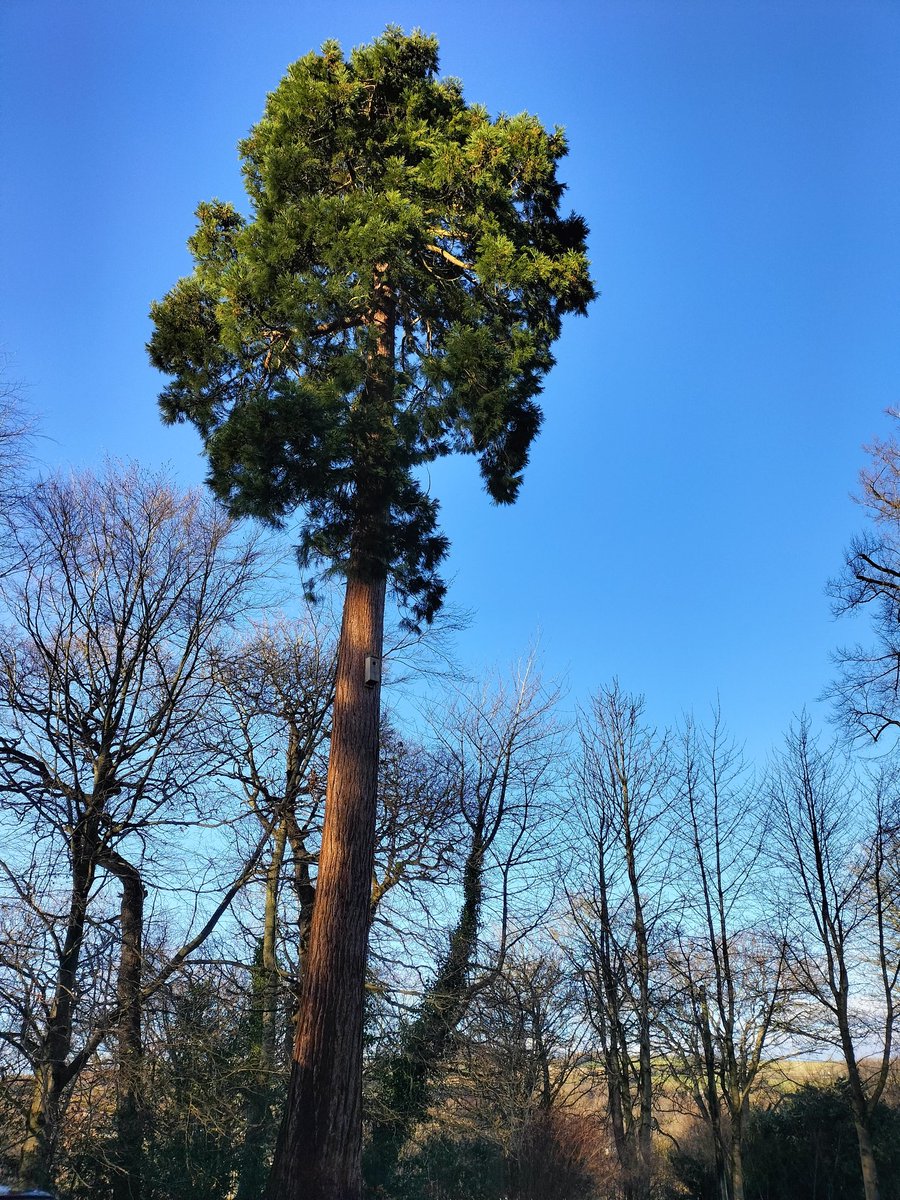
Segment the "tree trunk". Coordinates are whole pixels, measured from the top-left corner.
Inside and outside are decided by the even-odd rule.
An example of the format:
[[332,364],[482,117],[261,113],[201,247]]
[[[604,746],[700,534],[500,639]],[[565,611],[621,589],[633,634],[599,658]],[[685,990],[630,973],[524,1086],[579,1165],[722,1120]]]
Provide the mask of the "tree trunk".
[[877,1168],[872,1140],[868,1122],[857,1117],[854,1121],[858,1140],[859,1149],[864,1188],[865,1200],[879,1200],[880,1195]]
[[142,1091],[142,947],[144,891],[139,871],[115,851],[106,851],[100,856],[99,864],[118,878],[122,886],[120,914],[121,948],[117,987],[117,1004],[119,1015],[117,1023],[117,1090],[115,1119],[116,1139],[112,1157],[112,1187],[114,1200],[141,1200],[145,1114]]
[[292,866],[292,882],[297,904],[298,985],[292,1027],[295,1021],[300,988],[308,946],[316,889],[311,880],[310,867],[316,860],[306,847],[306,834],[298,823],[296,809],[297,801],[302,785],[300,774],[301,764],[296,730],[292,729],[290,733],[287,756],[285,825],[287,841],[291,848]]
[[601,1034],[605,1072],[608,1110],[617,1160],[622,1171],[624,1200],[634,1200],[634,1185],[635,1167],[633,1147],[633,1124],[626,1120],[626,1109],[631,1112],[632,1104],[628,1082],[628,1038],[624,1028],[623,1007],[619,992],[619,983],[614,965],[615,951],[612,942],[612,922],[609,906],[609,892],[603,847],[599,844],[600,858],[598,862],[600,913],[598,933],[597,970],[599,989],[599,1014],[603,1023]]
[[285,1034],[285,1062],[291,1062],[300,1003],[300,993],[309,943],[309,938],[315,899],[315,886],[312,882],[310,868],[316,861],[316,857],[307,850],[304,835],[299,826],[294,812],[289,810],[286,816],[288,842],[291,848],[292,869],[291,880],[297,903],[297,973],[295,985],[292,989],[286,1013]]
[[58,1128],[61,1096],[61,1090],[49,1065],[44,1064],[35,1070],[31,1102],[26,1120],[26,1136],[21,1149],[19,1167],[19,1182],[22,1189],[46,1189],[50,1186],[52,1162]]
[[736,1123],[733,1120],[731,1135],[730,1154],[731,1200],[744,1200],[745,1195],[742,1146],[743,1138],[743,1127],[740,1121]]
[[380,708],[380,688],[365,683],[365,658],[370,655],[381,662],[386,578],[351,574],[347,581],[338,656],[324,823],[308,952],[306,958],[286,1112],[279,1135],[267,1194],[273,1200],[359,1200],[361,1193],[361,1080],[365,974],[374,852]]
[[400,1046],[390,1065],[386,1092],[390,1113],[372,1127],[370,1151],[367,1155],[367,1182],[390,1189],[400,1153],[416,1124],[426,1116],[430,1094],[430,1082],[435,1069],[445,1056],[454,1033],[463,1017],[470,999],[466,985],[476,945],[483,892],[484,849],[482,830],[474,830],[463,873],[463,905],[445,957],[419,1005],[417,1014],[404,1031]]
[[837,1008],[837,1019],[848,1076],[849,1099],[858,1141],[865,1196],[865,1200],[879,1200],[879,1186],[877,1169],[871,1135],[871,1115],[872,1101],[867,1097],[853,1044],[849,1018],[847,997],[849,989],[845,962],[841,956],[840,965],[840,993]]
[[77,828],[72,838],[72,888],[65,936],[59,958],[55,991],[46,1029],[35,1062],[35,1070],[31,1101],[26,1121],[26,1135],[20,1152],[19,1179],[21,1187],[45,1189],[50,1185],[53,1155],[55,1150],[62,1096],[72,1077],[65,1067],[71,1048],[77,972],[83,943],[89,893],[93,882],[96,850],[96,831],[92,823]]
[[711,1028],[706,987],[702,985],[698,989],[698,1001],[695,1011],[703,1050],[704,1096],[712,1136],[715,1165],[716,1185],[723,1200],[729,1200],[730,1175],[724,1133],[722,1125],[722,1113],[716,1075],[716,1057]]
[[265,1162],[268,1139],[268,1115],[276,1057],[278,1001],[278,987],[276,949],[278,889],[286,843],[287,821],[285,817],[277,828],[272,856],[266,875],[265,905],[263,934],[255,969],[254,988],[259,1026],[254,1030],[257,1041],[255,1048],[256,1062],[245,1103],[245,1130],[236,1200],[257,1200],[265,1185]]
[[635,1200],[649,1200],[652,1170],[653,1087],[650,998],[650,961],[649,940],[644,918],[643,900],[632,832],[629,787],[623,770],[622,783],[626,864],[634,908],[634,927],[638,977],[638,1038],[639,1060],[637,1085],[638,1099],[638,1120],[636,1153],[638,1177],[635,1181]]

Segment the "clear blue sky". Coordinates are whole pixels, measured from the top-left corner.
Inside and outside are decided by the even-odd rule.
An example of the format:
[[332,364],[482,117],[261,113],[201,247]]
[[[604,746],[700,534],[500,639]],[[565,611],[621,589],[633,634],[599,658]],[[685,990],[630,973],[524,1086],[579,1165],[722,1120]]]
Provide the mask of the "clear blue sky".
[[452,600],[477,612],[458,649],[466,665],[511,660],[540,632],[548,670],[568,673],[572,697],[581,698],[615,674],[632,690],[643,690],[660,721],[721,698],[724,715],[753,751],[764,751],[802,705],[813,703],[830,676],[829,651],[850,632],[831,620],[823,587],[863,514],[850,502],[866,439],[888,427],[882,411],[900,399],[900,5],[788,0],[597,0],[581,3],[294,3],[226,0],[2,0],[0,7],[0,117],[3,133],[1,341],[43,420],[45,462],[86,464],[108,453],[173,464],[185,484],[203,478],[195,433],[161,427],[154,404],[160,381],[146,363],[147,310],[190,266],[185,246],[198,200],[218,196],[243,204],[235,144],[254,122],[289,62],[333,36],[350,48],[394,23],[438,34],[444,72],[463,79],[467,96],[495,112],[528,109],[570,133],[569,200],[590,221],[593,270],[603,294],[588,316],[568,323],[544,397],[546,422],[517,507],[493,510],[479,489],[473,462],[442,464],[431,473],[451,542]]

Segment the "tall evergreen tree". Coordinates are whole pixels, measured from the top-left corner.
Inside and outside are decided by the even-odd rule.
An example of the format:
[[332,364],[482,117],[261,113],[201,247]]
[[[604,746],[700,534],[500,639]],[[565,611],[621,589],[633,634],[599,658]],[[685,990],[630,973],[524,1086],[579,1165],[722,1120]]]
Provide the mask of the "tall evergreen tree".
[[339,573],[346,579],[321,856],[288,1103],[269,1188],[273,1199],[298,1189],[311,1200],[353,1199],[360,1194],[362,1017],[378,758],[379,686],[367,676],[367,658],[380,662],[385,595],[388,582],[414,621],[431,620],[446,590],[437,572],[448,543],[437,527],[437,503],[419,482],[421,466],[454,450],[477,456],[486,489],[496,503],[514,502],[541,415],[537,400],[565,312],[584,312],[594,293],[585,252],[586,225],[578,215],[561,216],[557,163],[566,152],[565,136],[526,114],[491,119],[483,107],[465,103],[459,81],[438,78],[437,42],[428,36],[393,29],[345,58],[335,41],[293,64],[240,149],[252,213],[248,219],[220,200],[199,205],[193,271],[153,308],[152,363],[172,377],[160,400],[165,421],[192,421],[205,441],[211,487],[233,512],[278,522],[297,509],[302,513],[300,563]]

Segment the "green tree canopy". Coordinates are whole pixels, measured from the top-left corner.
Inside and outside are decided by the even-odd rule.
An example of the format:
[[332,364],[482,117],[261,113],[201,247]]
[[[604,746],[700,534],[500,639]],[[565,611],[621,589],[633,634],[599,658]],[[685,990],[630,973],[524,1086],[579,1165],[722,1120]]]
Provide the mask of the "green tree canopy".
[[192,421],[205,440],[211,487],[233,512],[278,521],[297,508],[302,509],[301,562],[351,574],[388,576],[417,619],[433,617],[445,590],[437,571],[448,545],[437,524],[437,501],[423,488],[418,467],[453,451],[477,456],[487,493],[499,504],[514,501],[542,414],[537,401],[564,313],[584,312],[594,293],[585,252],[586,225],[578,215],[559,215],[564,188],[556,174],[567,143],[560,128],[549,133],[531,114],[490,118],[483,106],[466,103],[458,80],[437,78],[438,50],[435,38],[393,28],[345,58],[336,41],[298,60],[268,99],[264,116],[240,145],[251,216],[217,200],[199,205],[197,231],[189,242],[196,268],[151,309],[155,328],[149,347],[152,363],[173,377],[160,398],[165,421]]
[[566,141],[528,115],[491,119],[483,107],[466,104],[457,81],[438,79],[435,39],[393,28],[346,59],[335,42],[296,62],[268,100],[264,116],[241,145],[251,216],[218,201],[199,206],[199,226],[190,243],[196,266],[153,310],[152,361],[173,378],[160,397],[165,419],[192,421],[204,438],[211,487],[233,512],[279,522],[296,509],[303,513],[300,562],[345,574],[346,590],[337,661],[325,815],[288,1099],[267,1194],[277,1200],[302,1192],[312,1200],[353,1200],[361,1194],[360,1066],[362,1054],[363,993],[375,832],[380,695],[369,670],[382,654],[385,590],[389,580],[416,620],[431,620],[446,590],[437,572],[448,545],[437,525],[437,503],[420,482],[424,465],[453,450],[478,456],[486,490],[500,504],[514,501],[541,416],[537,401],[565,312],[583,312],[594,294],[585,252],[586,227],[581,218],[558,213],[564,188],[555,175]]

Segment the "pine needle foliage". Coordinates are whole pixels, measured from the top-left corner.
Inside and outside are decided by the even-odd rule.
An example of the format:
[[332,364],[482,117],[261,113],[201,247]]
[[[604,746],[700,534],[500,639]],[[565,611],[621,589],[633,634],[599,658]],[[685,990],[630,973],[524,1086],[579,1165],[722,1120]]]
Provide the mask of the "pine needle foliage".
[[[250,216],[221,200],[200,203],[191,247],[195,268],[152,308],[151,361],[172,378],[159,398],[166,422],[193,422],[205,442],[211,487],[233,512],[279,523],[297,509],[302,513],[301,564],[341,573],[387,577],[415,620],[431,620],[446,590],[437,570],[449,544],[437,526],[438,504],[422,485],[422,466],[452,451],[477,456],[485,488],[495,503],[514,502],[542,415],[537,401],[564,313],[584,313],[594,293],[585,251],[586,225],[579,215],[559,215],[565,186],[556,177],[566,138],[527,114],[491,118],[482,106],[466,103],[458,80],[438,77],[438,45],[433,37],[389,27],[381,37],[345,56],[336,41],[296,61],[268,100],[263,117],[240,145]],[[385,309],[389,309],[390,351],[384,352]]]

